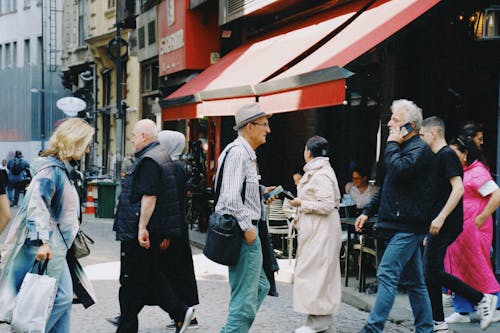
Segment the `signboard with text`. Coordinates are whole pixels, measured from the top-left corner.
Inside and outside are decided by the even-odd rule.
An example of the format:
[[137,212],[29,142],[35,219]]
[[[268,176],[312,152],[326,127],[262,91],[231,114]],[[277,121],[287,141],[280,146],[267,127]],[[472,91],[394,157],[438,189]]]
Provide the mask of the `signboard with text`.
[[217,13],[215,9],[214,12],[207,15],[200,9],[189,10],[189,0],[164,0],[158,6],[159,62],[159,73],[160,77],[184,70],[202,70],[209,66],[214,52],[219,52],[220,48],[220,31],[217,20]]

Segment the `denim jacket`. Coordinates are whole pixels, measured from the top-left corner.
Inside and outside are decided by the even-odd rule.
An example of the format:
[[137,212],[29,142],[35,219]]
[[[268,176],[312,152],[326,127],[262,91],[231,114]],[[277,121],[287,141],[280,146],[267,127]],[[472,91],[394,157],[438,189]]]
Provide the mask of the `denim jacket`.
[[54,157],[40,157],[33,164],[34,174],[18,213],[13,220],[8,234],[0,249],[1,256],[0,271],[0,321],[10,322],[14,301],[23,278],[25,274],[19,274],[19,267],[25,267],[31,265],[34,261],[34,257],[26,263],[27,258],[19,255],[24,247],[28,247],[35,253],[34,246],[40,241],[48,242],[53,256],[48,266],[47,275],[59,279],[66,257],[67,247],[70,247],[79,227],[78,217],[80,204],[77,192],[68,177],[70,167]]

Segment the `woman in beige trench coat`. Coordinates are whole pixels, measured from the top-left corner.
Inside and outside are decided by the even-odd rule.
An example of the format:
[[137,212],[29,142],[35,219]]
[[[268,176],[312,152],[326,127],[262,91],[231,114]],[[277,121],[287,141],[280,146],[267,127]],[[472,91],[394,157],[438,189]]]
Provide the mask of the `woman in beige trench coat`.
[[296,226],[298,233],[298,246],[293,291],[293,307],[296,312],[304,313],[308,315],[305,325],[295,330],[295,333],[308,333],[325,331],[329,333],[335,332],[334,320],[333,316],[338,310],[341,300],[341,276],[340,267],[341,225],[338,211],[340,196],[337,179],[328,159],[328,141],[322,137],[314,136],[307,141],[304,152],[306,164],[304,168],[305,173],[298,185],[298,197],[291,201],[292,206],[298,207],[298,219]]

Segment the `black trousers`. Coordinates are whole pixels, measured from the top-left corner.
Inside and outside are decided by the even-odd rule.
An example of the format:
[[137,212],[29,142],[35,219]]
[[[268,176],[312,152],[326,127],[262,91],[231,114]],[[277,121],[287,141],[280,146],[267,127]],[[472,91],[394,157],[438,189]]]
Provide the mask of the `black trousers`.
[[159,244],[159,240],[151,239],[151,246],[149,250],[140,247],[137,240],[125,242],[121,242],[121,265],[119,298],[121,315],[117,333],[137,333],[138,329],[138,314],[145,305],[158,305],[172,317],[177,322],[183,322],[187,306],[178,300],[172,286],[171,282],[163,272],[161,265]]
[[458,237],[459,233],[448,232],[444,232],[434,236],[429,234],[427,245],[424,251],[425,279],[432,307],[433,319],[436,321],[443,321],[444,317],[442,299],[442,286],[464,297],[476,305],[482,299],[483,294],[456,277],[448,273],[444,269],[444,259],[447,247]]

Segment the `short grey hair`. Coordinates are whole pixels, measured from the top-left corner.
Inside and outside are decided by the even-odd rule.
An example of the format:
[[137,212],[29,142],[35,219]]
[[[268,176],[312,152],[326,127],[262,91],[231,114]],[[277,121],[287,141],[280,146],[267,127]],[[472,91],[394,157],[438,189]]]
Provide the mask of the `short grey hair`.
[[422,109],[418,107],[415,103],[409,100],[403,99],[393,101],[391,106],[391,110],[393,113],[397,111],[404,111],[407,116],[406,122],[413,122],[415,126],[415,130],[418,131],[421,127],[423,119],[423,114]]
[[423,128],[432,128],[436,131],[439,136],[444,137],[445,135],[445,125],[444,121],[440,118],[436,116],[432,116],[423,120],[422,125]]

